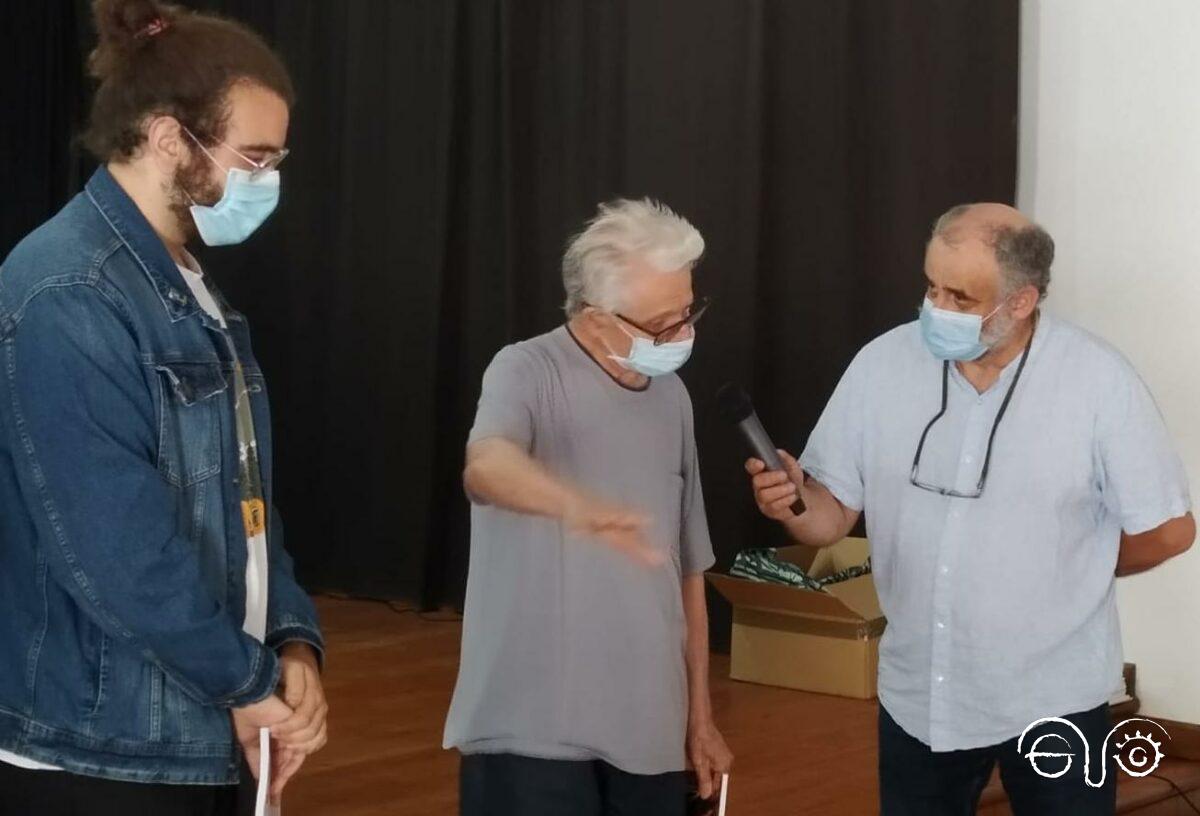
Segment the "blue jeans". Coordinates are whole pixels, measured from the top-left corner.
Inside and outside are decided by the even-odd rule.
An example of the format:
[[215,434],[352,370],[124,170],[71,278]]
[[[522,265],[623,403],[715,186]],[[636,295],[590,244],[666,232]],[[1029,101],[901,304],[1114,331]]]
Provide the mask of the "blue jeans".
[[[975,814],[980,797],[998,761],[1003,785],[1015,816],[1110,816],[1115,813],[1117,769],[1109,756],[1104,758],[1107,766],[1103,787],[1094,788],[1085,783],[1082,748],[1072,741],[1070,750],[1075,753],[1069,772],[1057,779],[1040,776],[1023,754],[1030,752],[1031,742],[1047,730],[1043,727],[1030,731],[1019,753],[1016,738],[990,747],[938,753],[903,730],[881,705],[879,712],[879,759],[881,816],[968,816]],[[1112,725],[1107,704],[1092,710],[1062,717],[1076,725],[1088,740],[1094,765]],[[1049,774],[1064,768],[1065,759],[1039,759],[1039,767]],[[1061,741],[1043,744],[1038,751],[1064,751]],[[1099,779],[1099,768],[1092,772],[1092,779]]]

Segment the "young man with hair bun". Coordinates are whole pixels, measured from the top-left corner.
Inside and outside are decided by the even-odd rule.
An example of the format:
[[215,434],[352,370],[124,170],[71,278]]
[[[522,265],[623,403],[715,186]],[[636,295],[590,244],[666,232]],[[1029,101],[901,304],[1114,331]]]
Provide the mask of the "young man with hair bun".
[[237,22],[147,0],[95,0],[94,11],[99,40],[88,65],[98,84],[84,141],[102,164],[79,195],[17,246],[0,268],[0,615],[8,623],[0,632],[0,815],[131,814],[214,816],[238,813],[242,754],[257,774],[262,735],[270,737],[273,798],[326,738],[326,706],[319,672],[323,641],[313,604],[296,582],[272,499],[270,414],[264,378],[252,352],[246,319],[230,307],[185,247],[197,237],[210,246],[241,243],[277,206],[293,89],[285,67],[259,36]]

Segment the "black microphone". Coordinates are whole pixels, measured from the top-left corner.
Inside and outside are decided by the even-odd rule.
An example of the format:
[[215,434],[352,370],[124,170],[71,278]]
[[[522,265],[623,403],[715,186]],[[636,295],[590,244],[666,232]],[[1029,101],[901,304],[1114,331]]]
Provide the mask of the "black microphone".
[[[762,425],[753,407],[750,397],[742,386],[732,383],[726,383],[717,391],[717,406],[722,416],[730,423],[736,425],[755,457],[763,461],[770,471],[784,471],[785,467],[777,452],[776,446],[772,442]],[[800,515],[806,511],[806,507],[798,492],[796,500],[791,507],[793,513]]]

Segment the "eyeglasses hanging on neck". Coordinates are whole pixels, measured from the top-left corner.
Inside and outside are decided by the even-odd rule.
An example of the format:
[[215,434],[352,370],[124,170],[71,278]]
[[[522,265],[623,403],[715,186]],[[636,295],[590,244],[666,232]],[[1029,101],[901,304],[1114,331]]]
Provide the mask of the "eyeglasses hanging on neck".
[[993,446],[1000,423],[1006,413],[1031,351],[1035,329],[1025,347],[1015,374],[995,419],[989,436],[985,457],[976,487],[973,491],[966,492],[921,481],[919,471],[920,461],[927,438],[934,425],[945,415],[948,405],[948,383],[950,361],[943,363],[941,409],[926,426],[920,438],[913,461],[910,477],[910,484],[915,487],[949,497],[967,499],[979,499],[983,494],[990,468]]

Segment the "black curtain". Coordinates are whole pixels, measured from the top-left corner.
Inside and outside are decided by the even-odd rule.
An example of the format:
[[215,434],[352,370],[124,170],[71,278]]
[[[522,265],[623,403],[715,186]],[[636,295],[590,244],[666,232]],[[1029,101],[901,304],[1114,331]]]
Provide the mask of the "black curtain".
[[0,153],[0,259],[26,233],[53,213],[84,184],[90,164],[73,149],[73,141],[86,117],[86,92],[88,87],[84,73],[86,50],[92,45],[89,20],[82,26],[75,0],[40,3],[0,0]]
[[[741,468],[743,449],[712,411],[712,393],[727,379],[745,382],[776,442],[798,452],[845,366],[864,341],[914,316],[921,294],[923,245],[933,218],[955,202],[1014,199],[1017,148],[1018,0],[888,2],[803,0],[197,0],[187,4],[233,15],[260,30],[286,58],[298,88],[282,207],[264,230],[242,247],[204,252],[201,260],[249,317],[274,398],[278,500],[302,578],[310,588],[438,604],[462,601],[469,526],[459,475],[482,370],[501,345],[551,329],[561,321],[559,261],[564,242],[601,201],[618,195],[658,197],[695,222],[708,243],[696,290],[716,298],[684,377],[692,391],[712,533],[722,568],[745,546],[783,543],[780,531],[757,516]],[[17,155],[34,158],[13,182],[21,207],[5,210],[0,252],[49,214],[82,179],[68,137],[86,103],[79,42],[90,42],[87,2],[64,0],[48,4],[7,3],[29,18],[3,74],[21,97],[3,127],[15,130]],[[714,642],[727,637],[727,609],[715,604]]]

